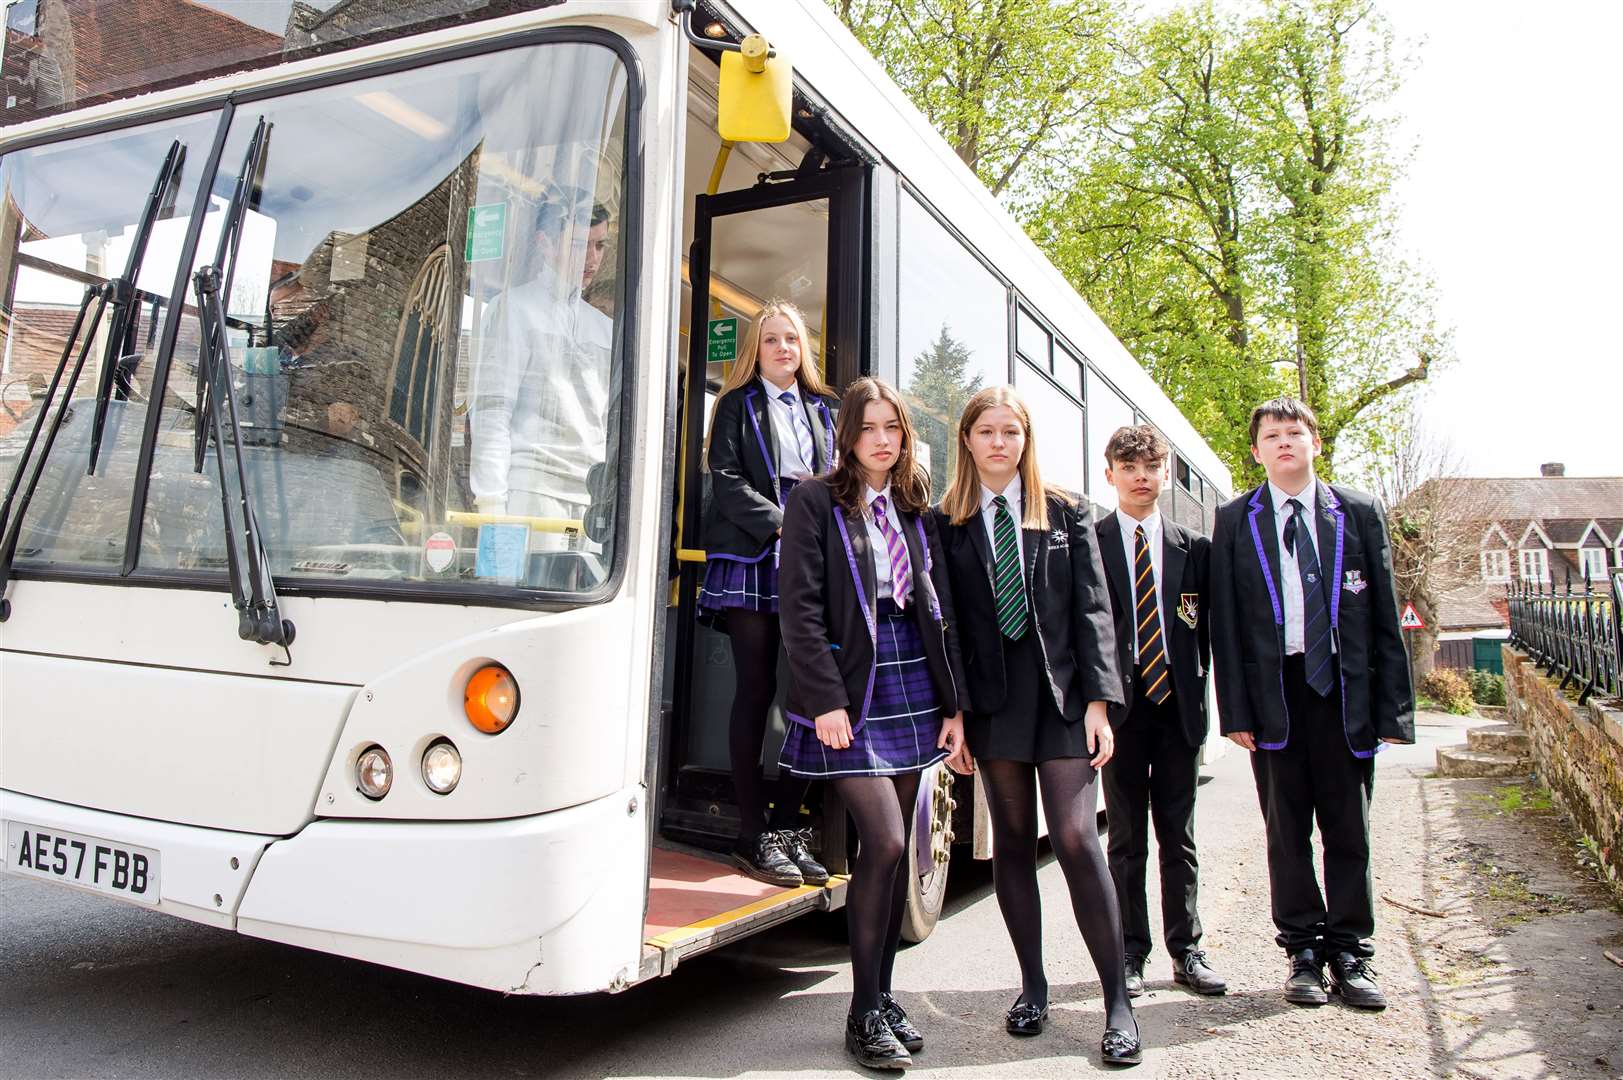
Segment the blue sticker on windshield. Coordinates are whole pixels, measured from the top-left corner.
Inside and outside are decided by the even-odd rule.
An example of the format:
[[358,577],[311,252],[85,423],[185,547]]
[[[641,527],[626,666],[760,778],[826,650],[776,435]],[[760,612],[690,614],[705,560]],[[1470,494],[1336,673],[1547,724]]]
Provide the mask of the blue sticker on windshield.
[[529,527],[523,524],[483,524],[479,529],[475,573],[477,577],[515,584],[523,578],[528,545]]

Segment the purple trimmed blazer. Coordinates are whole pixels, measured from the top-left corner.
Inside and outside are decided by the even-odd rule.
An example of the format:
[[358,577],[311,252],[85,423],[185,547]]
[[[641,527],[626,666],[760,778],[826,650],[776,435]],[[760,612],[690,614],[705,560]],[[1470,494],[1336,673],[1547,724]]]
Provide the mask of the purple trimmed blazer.
[[[1330,616],[1339,658],[1339,704],[1348,749],[1355,757],[1370,758],[1380,749],[1382,737],[1414,742],[1414,704],[1407,653],[1400,632],[1385,513],[1377,500],[1364,492],[1316,481],[1318,510],[1314,537],[1320,564],[1332,586]],[[1210,572],[1213,659],[1221,733],[1253,732],[1259,750],[1279,750],[1288,744],[1292,722],[1284,696],[1284,620],[1280,554],[1270,490],[1267,483],[1220,506],[1216,516]]]

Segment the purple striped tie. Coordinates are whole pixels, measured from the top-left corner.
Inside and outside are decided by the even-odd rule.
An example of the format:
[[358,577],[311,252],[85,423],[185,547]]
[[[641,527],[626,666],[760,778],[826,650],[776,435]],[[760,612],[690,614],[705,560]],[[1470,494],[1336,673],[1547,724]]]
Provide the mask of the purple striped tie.
[[887,499],[881,494],[873,499],[872,506],[876,526],[885,540],[892,571],[892,599],[898,608],[903,607],[911,591],[911,568],[905,541],[899,532],[893,528],[887,517]]

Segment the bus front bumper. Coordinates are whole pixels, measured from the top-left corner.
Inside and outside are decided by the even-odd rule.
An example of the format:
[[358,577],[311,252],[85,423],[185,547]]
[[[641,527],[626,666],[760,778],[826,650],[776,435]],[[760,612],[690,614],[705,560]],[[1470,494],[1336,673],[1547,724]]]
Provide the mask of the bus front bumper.
[[[101,839],[122,849],[153,854],[157,899],[147,907],[265,938],[509,993],[566,994],[619,989],[638,980],[647,867],[646,800],[639,785],[563,811],[497,821],[447,822],[317,820],[287,839],[157,822],[0,791],[0,816],[10,837],[16,822],[51,836],[62,834]],[[3,870],[43,878],[22,865],[8,843]],[[137,903],[142,899],[97,887],[94,891]]]

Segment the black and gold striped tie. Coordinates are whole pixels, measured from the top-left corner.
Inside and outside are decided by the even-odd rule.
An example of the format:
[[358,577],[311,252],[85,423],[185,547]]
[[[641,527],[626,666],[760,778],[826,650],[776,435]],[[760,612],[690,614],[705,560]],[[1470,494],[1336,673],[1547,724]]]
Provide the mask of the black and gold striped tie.
[[1134,586],[1140,679],[1146,697],[1157,706],[1164,703],[1172,693],[1166,657],[1165,642],[1157,598],[1151,554],[1144,530],[1140,525],[1135,530],[1135,581]]

